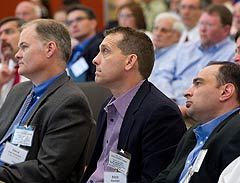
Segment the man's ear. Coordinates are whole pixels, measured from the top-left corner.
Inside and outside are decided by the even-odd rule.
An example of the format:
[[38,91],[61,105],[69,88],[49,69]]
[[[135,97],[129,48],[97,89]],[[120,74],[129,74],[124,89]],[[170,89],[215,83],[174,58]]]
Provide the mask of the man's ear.
[[232,83],[228,83],[226,84],[222,86],[221,85],[222,90],[221,92],[220,101],[225,101],[232,97],[233,96],[235,91],[236,91],[235,87]]
[[57,47],[56,43],[52,41],[51,41],[47,43],[46,48],[46,52],[47,58],[50,58],[53,54],[55,51]]
[[126,70],[130,70],[132,67],[133,69],[133,67],[137,61],[137,55],[135,54],[131,54],[127,57],[125,67]]

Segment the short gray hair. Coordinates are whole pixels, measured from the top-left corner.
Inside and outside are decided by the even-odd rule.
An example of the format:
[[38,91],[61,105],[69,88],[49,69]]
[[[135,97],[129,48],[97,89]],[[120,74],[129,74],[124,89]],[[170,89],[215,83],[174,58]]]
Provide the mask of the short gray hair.
[[182,33],[184,29],[184,26],[182,22],[180,17],[174,13],[168,12],[163,12],[165,13],[161,13],[156,16],[154,23],[154,25],[156,25],[158,21],[162,20],[163,19],[167,19],[171,21],[172,21],[173,25],[173,29],[174,31]]

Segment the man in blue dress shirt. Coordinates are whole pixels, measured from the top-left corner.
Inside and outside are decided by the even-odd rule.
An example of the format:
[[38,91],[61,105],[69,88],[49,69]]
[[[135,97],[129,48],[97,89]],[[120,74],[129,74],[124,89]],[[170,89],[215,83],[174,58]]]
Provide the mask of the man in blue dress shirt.
[[184,95],[186,99],[187,114],[199,123],[188,130],[180,142],[176,150],[175,156],[171,164],[163,171],[159,174],[153,182],[158,183],[201,183],[205,182],[210,183],[217,183],[218,179],[225,167],[226,167],[235,159],[240,156],[240,102],[240,95],[239,91],[240,87],[240,66],[231,62],[213,62],[201,70],[197,76],[193,80],[193,85],[185,91]]
[[159,70],[162,76],[158,78],[160,83],[159,88],[164,93],[176,101],[178,105],[184,105],[185,100],[183,96],[184,92],[191,83],[194,76],[205,66],[211,61],[217,61],[222,60],[231,61],[234,55],[235,43],[229,38],[229,34],[231,26],[232,20],[232,13],[225,7],[221,5],[211,5],[204,10],[200,18],[199,25],[200,34],[201,40],[196,42],[190,42],[182,45],[178,51],[177,51],[175,59],[169,60],[168,65]]
[[97,18],[93,10],[88,7],[79,5],[75,5],[67,11],[67,23],[71,36],[78,41],[78,44],[73,48],[72,55],[67,66],[67,71],[68,69],[69,74],[74,81],[78,83],[88,81],[94,81],[96,67],[92,62],[93,59],[97,54],[99,50],[99,45],[103,38],[96,33],[97,27]]
[[23,25],[18,44],[19,49],[15,56],[19,67],[18,73],[31,80],[14,86],[9,93],[0,111],[0,158],[1,162],[0,169],[0,180],[10,183],[33,183],[40,182],[57,183],[61,182],[68,183],[78,183],[86,164],[86,156],[90,133],[94,125],[92,121],[91,113],[85,96],[79,88],[67,75],[65,71],[68,60],[71,53],[71,45],[70,36],[67,29],[61,24],[53,20],[41,19],[37,19]]

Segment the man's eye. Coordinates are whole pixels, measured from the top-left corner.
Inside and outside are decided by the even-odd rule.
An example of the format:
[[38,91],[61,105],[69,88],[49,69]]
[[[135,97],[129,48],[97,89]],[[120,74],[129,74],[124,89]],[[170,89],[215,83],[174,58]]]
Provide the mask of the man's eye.
[[102,51],[104,54],[108,53],[108,49],[107,48],[103,48]]

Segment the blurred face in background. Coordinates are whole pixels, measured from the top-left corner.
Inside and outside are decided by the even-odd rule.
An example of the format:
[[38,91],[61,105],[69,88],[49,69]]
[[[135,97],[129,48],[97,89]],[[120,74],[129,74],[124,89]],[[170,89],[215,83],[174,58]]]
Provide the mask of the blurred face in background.
[[156,49],[159,49],[167,47],[174,44],[178,42],[181,35],[180,33],[174,30],[173,29],[173,21],[170,19],[165,19],[167,18],[163,19],[162,19],[156,22],[153,28],[153,32],[152,30],[153,36],[153,43]]
[[201,15],[200,0],[181,0],[179,7],[179,13],[185,26],[188,29],[186,30],[190,30],[196,26],[198,22],[200,15]]
[[9,21],[11,22],[4,23],[0,28],[0,49],[1,53],[7,60],[11,58],[14,58],[15,53],[18,51],[18,43],[20,35],[20,32],[17,25],[17,22],[13,21]]
[[67,15],[67,23],[70,33],[71,36],[79,41],[82,41],[87,39],[95,35],[96,32],[97,22],[95,19],[89,19],[87,15],[84,11],[80,10],[74,10]]
[[240,2],[238,3],[236,3],[234,7],[233,18],[232,26],[234,27],[238,30],[240,30]]
[[[36,9],[37,9],[36,5],[30,2],[24,1],[20,3],[19,3],[16,8],[15,12],[15,16],[22,19],[26,21],[30,21],[41,17],[40,13],[39,11],[39,16],[38,14]],[[40,11],[40,7],[39,10]]]
[[118,13],[118,20],[119,26],[126,27],[128,27],[132,28],[137,29],[136,21],[134,16],[130,9],[128,8],[125,8],[121,9]]
[[200,26],[199,29],[201,41],[201,43],[204,48],[207,48],[221,41],[227,37],[229,33],[230,27],[222,25],[221,20],[218,14],[214,13],[213,14],[209,14],[206,12],[204,12],[201,16],[199,22]]

